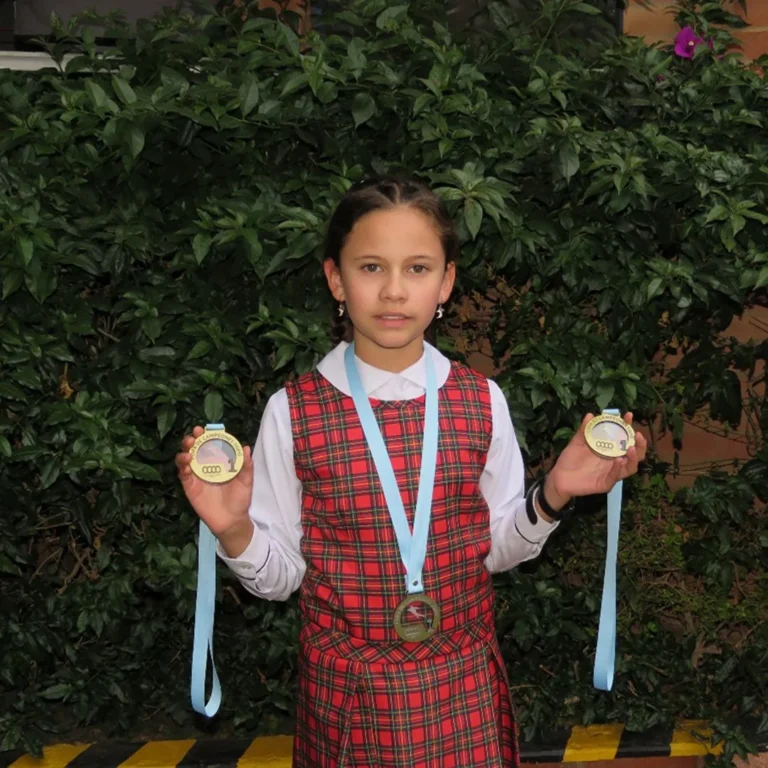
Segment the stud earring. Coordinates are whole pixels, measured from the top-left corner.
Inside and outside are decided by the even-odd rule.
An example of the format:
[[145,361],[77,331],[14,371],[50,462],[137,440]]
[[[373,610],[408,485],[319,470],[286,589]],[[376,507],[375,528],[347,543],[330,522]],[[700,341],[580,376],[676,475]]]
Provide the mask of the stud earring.
[[338,311],[338,316],[340,317],[344,316],[345,312],[345,307],[343,302],[339,302]]
[[443,315],[444,315],[444,311],[442,303],[441,302],[438,307],[436,314],[437,319],[442,319]]

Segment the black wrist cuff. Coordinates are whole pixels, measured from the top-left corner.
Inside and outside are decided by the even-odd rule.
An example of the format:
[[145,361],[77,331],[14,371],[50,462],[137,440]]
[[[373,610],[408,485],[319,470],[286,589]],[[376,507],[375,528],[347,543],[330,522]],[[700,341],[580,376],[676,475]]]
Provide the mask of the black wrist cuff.
[[545,475],[540,478],[531,486],[526,495],[526,513],[532,525],[536,525],[539,519],[535,506],[535,500],[538,500],[539,505],[544,513],[554,520],[558,521],[562,520],[565,515],[572,510],[574,503],[573,498],[562,510],[555,510],[546,499],[544,492]]

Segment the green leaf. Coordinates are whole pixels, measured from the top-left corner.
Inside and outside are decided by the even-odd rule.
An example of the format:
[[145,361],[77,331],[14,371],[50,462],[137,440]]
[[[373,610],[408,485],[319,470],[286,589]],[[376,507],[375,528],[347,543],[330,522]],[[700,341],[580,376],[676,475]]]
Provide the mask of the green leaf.
[[242,116],[245,117],[253,110],[258,103],[259,97],[259,85],[257,79],[252,76],[242,83],[239,92],[239,98]]
[[716,220],[725,220],[728,216],[728,212],[726,208],[722,205],[715,205],[708,213],[705,220],[705,224],[709,223]]
[[609,406],[615,395],[615,388],[613,384],[607,383],[600,383],[597,388],[598,394],[596,401],[598,407],[601,411]]
[[6,458],[10,458],[12,454],[11,444],[5,436],[0,435],[0,455]]
[[194,360],[205,356],[211,351],[212,345],[210,341],[206,340],[199,340],[194,346],[188,355],[186,360]]
[[764,266],[761,270],[758,275],[754,288],[757,289],[761,288],[767,284],[768,284],[768,266]]
[[127,142],[132,159],[135,160],[142,151],[145,143],[145,135],[143,129],[139,126],[134,124],[129,127],[126,134],[127,138]]
[[131,86],[123,79],[114,75],[112,78],[112,85],[119,99],[126,105],[130,105],[136,102],[137,98],[135,93]]
[[177,415],[177,411],[175,407],[169,404],[165,404],[160,410],[157,417],[157,426],[159,435],[161,440],[164,439],[175,423]]
[[43,303],[53,294],[57,287],[58,283],[56,275],[53,271],[41,271],[25,275],[25,283],[29,291],[39,304]]
[[572,10],[577,11],[585,14],[594,16],[599,15],[602,13],[600,9],[587,3],[583,2],[579,2],[569,8]]
[[570,141],[567,141],[560,146],[558,158],[558,165],[560,172],[567,182],[579,169],[580,165],[579,154],[577,150]]
[[464,205],[464,216],[468,231],[469,231],[473,240],[476,238],[481,226],[483,215],[483,209],[480,203],[471,198],[466,198]]
[[25,236],[20,236],[17,241],[18,246],[24,262],[25,267],[29,266],[34,254],[34,244],[30,238]]
[[24,279],[24,273],[19,269],[8,269],[3,280],[2,299],[4,300],[17,291],[22,284]]
[[139,480],[152,481],[160,481],[161,477],[158,471],[154,468],[146,464],[140,462],[127,459],[120,460],[119,466],[124,470],[132,477]]
[[60,469],[59,461],[57,457],[50,457],[46,462],[41,473],[41,489],[47,489],[55,482],[59,475]]
[[293,93],[308,84],[308,78],[306,74],[302,72],[297,72],[291,74],[286,80],[280,95],[284,97]]
[[73,414],[73,410],[68,403],[63,402],[59,403],[54,403],[51,407],[49,414],[45,420],[45,425],[54,425],[67,422],[71,420]]
[[212,239],[209,235],[201,233],[195,236],[193,240],[193,253],[198,264],[201,264],[210,250]]
[[223,416],[223,399],[221,394],[217,391],[211,391],[206,396],[204,402],[204,413],[209,423],[220,423]]
[[663,282],[663,277],[654,277],[650,282],[648,286],[647,293],[647,298],[649,301],[664,291],[662,286]]
[[622,385],[626,393],[629,405],[634,405],[637,399],[637,388],[634,382],[625,379],[622,381]]
[[145,348],[138,351],[138,356],[143,362],[165,364],[171,363],[176,358],[176,351],[173,347],[167,346],[159,346]]
[[250,263],[255,267],[259,262],[263,252],[263,248],[258,236],[258,231],[251,229],[244,229],[242,233],[248,244],[248,258]]
[[72,687],[70,684],[60,683],[49,687],[40,692],[39,696],[47,700],[60,700],[72,692]]
[[376,25],[379,29],[386,30],[394,30],[399,22],[406,18],[408,9],[408,5],[397,5],[386,8],[377,18]]
[[103,88],[94,81],[89,79],[85,83],[85,89],[94,105],[97,108],[102,108],[106,106],[108,102],[108,98]]
[[352,104],[352,113],[356,128],[368,121],[373,115],[375,111],[375,104],[374,100],[370,94],[364,92],[356,94]]
[[296,349],[295,344],[287,343],[280,346],[276,355],[273,370],[279,370],[291,360],[294,356]]

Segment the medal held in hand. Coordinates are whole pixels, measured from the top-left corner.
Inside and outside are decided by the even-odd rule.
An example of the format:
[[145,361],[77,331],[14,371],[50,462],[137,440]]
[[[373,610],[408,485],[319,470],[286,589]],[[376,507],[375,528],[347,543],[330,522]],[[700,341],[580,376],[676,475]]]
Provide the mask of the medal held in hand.
[[191,459],[190,468],[197,477],[206,482],[216,484],[225,483],[235,478],[242,468],[244,461],[244,454],[241,444],[231,435],[226,432],[223,424],[207,424],[203,434],[198,437],[190,450]]
[[[197,584],[191,678],[191,700],[194,711],[211,719],[218,711],[222,698],[222,691],[213,656],[213,636],[215,612],[216,580],[216,539],[204,521],[199,519],[199,542]],[[191,458],[190,467],[196,476],[207,483],[222,484],[234,479],[242,469],[244,462],[244,453],[241,444],[231,435],[227,433],[223,424],[207,424],[202,435],[196,439],[190,451]],[[205,684],[209,657],[211,662],[212,688],[208,703],[205,699]]]
[[620,416],[610,413],[603,412],[592,419],[586,424],[584,436],[588,445],[596,454],[605,458],[620,458],[626,455],[629,448],[635,445],[635,433],[631,425],[624,421]]

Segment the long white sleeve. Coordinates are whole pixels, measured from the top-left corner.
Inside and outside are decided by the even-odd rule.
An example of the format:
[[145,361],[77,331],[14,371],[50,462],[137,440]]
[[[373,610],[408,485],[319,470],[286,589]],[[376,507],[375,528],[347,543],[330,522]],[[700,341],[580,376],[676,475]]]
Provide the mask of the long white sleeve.
[[237,558],[228,558],[217,541],[217,553],[238,578],[248,591],[259,597],[271,600],[286,600],[299,587],[307,566],[300,553],[301,529],[301,484],[294,469],[290,412],[286,393],[284,389],[274,394],[267,404],[253,451],[254,473],[254,485],[249,514],[255,525],[253,537],[245,551]]
[[511,569],[520,563],[538,556],[547,538],[558,524],[547,522],[538,516],[535,526],[529,521],[525,508],[523,461],[505,397],[496,383],[489,380],[492,408],[493,434],[485,468],[480,479],[480,489],[489,506],[492,543],[491,551],[486,560],[486,566],[490,572],[497,573]]

